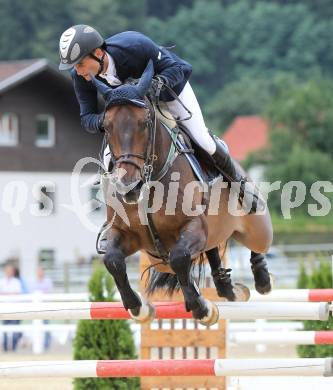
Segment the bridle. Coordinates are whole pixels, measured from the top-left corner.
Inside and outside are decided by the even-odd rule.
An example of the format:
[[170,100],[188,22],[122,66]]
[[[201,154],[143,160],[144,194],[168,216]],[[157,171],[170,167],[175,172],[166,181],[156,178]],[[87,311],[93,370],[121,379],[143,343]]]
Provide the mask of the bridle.
[[[149,130],[149,134],[146,148],[143,153],[124,153],[117,156],[113,153],[110,143],[109,145],[110,153],[114,168],[115,167],[122,163],[126,163],[132,165],[140,171],[141,177],[144,182],[150,182],[151,178],[154,168],[154,163],[158,158],[155,153],[156,133],[156,127],[157,122],[156,111],[154,105],[146,97],[146,105],[145,109],[147,113],[146,118],[146,125]],[[132,158],[136,158],[143,161],[143,166],[141,166]]]
[[[155,152],[156,141],[157,121],[156,109],[153,103],[146,96],[145,101],[145,109],[148,113],[145,120],[149,130],[149,135],[146,148],[143,153],[125,153],[118,156],[114,156],[110,143],[109,148],[114,168],[121,163],[125,163],[130,164],[140,170],[144,188],[150,189],[150,183],[154,167],[154,163],[158,158]],[[143,214],[149,233],[157,254],[162,260],[161,264],[168,264],[169,254],[160,238],[159,234],[156,228],[151,214],[148,210],[149,196],[148,199],[148,203],[143,202]],[[166,174],[179,154],[184,153],[177,148],[176,141],[179,129],[175,131],[167,130],[171,140],[168,156],[157,173],[155,173],[154,178],[157,181],[161,180]],[[137,158],[144,161],[142,168],[133,158]],[[108,175],[109,171],[104,173]]]

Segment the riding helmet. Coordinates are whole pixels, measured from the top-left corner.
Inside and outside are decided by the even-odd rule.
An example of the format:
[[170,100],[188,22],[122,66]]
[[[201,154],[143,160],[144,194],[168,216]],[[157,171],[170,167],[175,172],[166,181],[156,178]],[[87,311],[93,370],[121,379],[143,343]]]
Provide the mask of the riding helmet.
[[64,31],[60,38],[59,45],[60,62],[59,67],[60,70],[66,70],[70,69],[80,61],[84,57],[88,55],[97,48],[103,46],[104,40],[100,34],[91,26],[85,25],[79,24],[81,25],[75,25]]

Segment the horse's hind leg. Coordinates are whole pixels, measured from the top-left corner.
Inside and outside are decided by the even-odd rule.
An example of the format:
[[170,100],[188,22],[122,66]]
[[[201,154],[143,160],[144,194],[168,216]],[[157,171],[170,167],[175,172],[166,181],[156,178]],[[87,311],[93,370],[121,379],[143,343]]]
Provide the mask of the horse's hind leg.
[[221,260],[218,247],[209,250],[205,252],[209,262],[213,279],[218,295],[218,296],[226,298],[229,301],[235,301],[236,297],[233,290],[233,286],[230,275],[231,269],[227,269],[221,266]]
[[273,234],[272,226],[268,210],[266,210],[266,213],[262,215],[257,215],[253,214],[242,217],[242,232],[234,232],[233,237],[241,243],[251,250],[251,257],[250,259],[252,272],[254,277],[256,290],[261,294],[266,294],[270,292],[272,288],[271,283],[271,277],[268,270],[267,263],[263,254],[267,252],[272,242]]
[[144,304],[139,296],[131,287],[128,278],[126,268],[125,257],[129,254],[126,254],[123,248],[121,236],[118,234],[113,232],[110,239],[109,237],[108,243],[104,257],[104,263],[107,269],[113,277],[122,299],[123,304],[126,310],[128,310],[132,318],[140,322],[144,322],[153,319],[154,315],[154,311],[151,305],[147,304]]
[[231,269],[226,269],[221,266],[221,261],[219,253],[218,247],[209,250],[205,252],[209,262],[213,279],[217,292],[220,297],[224,297],[230,301],[234,301],[236,297],[233,291],[233,287],[230,275]]
[[206,235],[199,217],[190,221],[182,231],[179,239],[170,252],[170,265],[172,269],[176,274],[182,291],[184,296],[186,309],[187,311],[191,311],[194,318],[200,320],[200,322],[206,325],[211,325],[218,321],[218,311],[215,305],[203,298],[195,281],[190,277],[191,262],[192,264],[191,256],[201,251],[205,244],[206,240]]
[[231,279],[230,274],[232,270],[229,268],[225,268],[221,266],[222,261],[221,260],[218,247],[216,247],[205,252],[209,262],[211,270],[211,272],[218,296],[225,298],[229,301],[245,301],[249,300],[250,296],[250,292],[248,288],[244,285],[240,283],[233,283]]
[[251,256],[250,260],[251,264],[251,268],[254,276],[255,286],[256,290],[261,294],[267,294],[271,291],[272,287],[271,278],[268,270],[267,263],[265,259],[264,255],[251,251]]

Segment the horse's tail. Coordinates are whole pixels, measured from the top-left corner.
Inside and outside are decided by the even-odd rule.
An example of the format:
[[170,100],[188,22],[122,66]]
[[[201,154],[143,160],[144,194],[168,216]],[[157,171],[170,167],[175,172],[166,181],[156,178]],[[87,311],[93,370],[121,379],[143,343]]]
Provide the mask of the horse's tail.
[[[146,291],[148,296],[153,295],[156,291],[160,290],[164,291],[166,295],[171,296],[175,292],[179,291],[180,287],[177,276],[174,274],[159,272],[154,268],[149,274],[146,285]],[[204,254],[200,254],[200,258],[197,266],[192,263],[191,272],[192,277],[197,281],[198,285],[200,285],[200,282],[205,278],[205,274],[204,261],[205,261]]]
[[148,296],[153,295],[156,291],[161,290],[165,291],[166,295],[171,296],[172,294],[180,289],[180,286],[176,275],[174,274],[158,272],[158,271],[154,269],[149,276],[149,280],[146,289]]

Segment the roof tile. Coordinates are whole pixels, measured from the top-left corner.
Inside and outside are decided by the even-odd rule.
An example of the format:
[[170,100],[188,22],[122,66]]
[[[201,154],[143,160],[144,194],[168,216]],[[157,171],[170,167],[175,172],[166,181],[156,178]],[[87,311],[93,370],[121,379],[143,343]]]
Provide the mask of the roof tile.
[[20,71],[26,68],[39,61],[39,59],[30,59],[32,60],[27,60],[7,61],[0,61],[0,81],[2,81],[9,77],[13,76],[14,75]]
[[239,161],[245,160],[249,153],[257,151],[267,146],[268,142],[268,136],[269,126],[265,119],[259,116],[240,116],[235,119],[222,137],[227,144],[233,158]]

